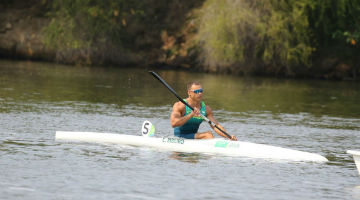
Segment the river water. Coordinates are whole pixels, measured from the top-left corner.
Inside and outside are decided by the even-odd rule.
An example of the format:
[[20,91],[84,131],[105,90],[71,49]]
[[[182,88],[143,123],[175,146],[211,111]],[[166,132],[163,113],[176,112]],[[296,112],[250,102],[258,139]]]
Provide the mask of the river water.
[[[29,62],[0,61],[0,199],[220,199],[360,199],[360,179],[351,156],[345,152],[350,149],[360,149],[360,84],[356,82],[335,82],[320,80],[295,80],[239,77],[228,75],[215,75],[166,70],[157,71],[181,96],[185,97],[186,81],[197,80],[203,84],[205,102],[213,108],[215,117],[231,134],[235,134],[239,140],[273,145],[321,154],[329,159],[329,163],[294,163],[235,157],[215,156],[200,154],[178,153],[145,148],[139,148],[115,145],[63,142],[55,141],[55,131],[87,131],[139,135],[143,120],[149,120],[156,126],[156,135],[160,137],[172,135],[172,129],[168,120],[172,104],[177,100],[168,90],[143,69],[119,69],[113,68],[68,66],[45,63]],[[206,131],[210,128],[204,123],[199,129]]]

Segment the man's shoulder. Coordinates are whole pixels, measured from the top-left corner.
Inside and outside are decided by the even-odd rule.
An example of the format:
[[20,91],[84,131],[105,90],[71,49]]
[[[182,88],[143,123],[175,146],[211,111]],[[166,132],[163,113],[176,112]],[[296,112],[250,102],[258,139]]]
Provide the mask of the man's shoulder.
[[180,101],[174,103],[174,107],[181,109],[181,108],[185,108],[185,105]]

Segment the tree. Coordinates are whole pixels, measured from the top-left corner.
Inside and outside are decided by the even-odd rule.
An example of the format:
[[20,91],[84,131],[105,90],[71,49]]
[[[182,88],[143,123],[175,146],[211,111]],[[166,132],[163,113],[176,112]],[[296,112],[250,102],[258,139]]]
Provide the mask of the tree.
[[265,68],[259,68],[259,66],[265,66],[272,74],[293,75],[293,67],[300,66],[311,66],[310,58],[311,54],[314,50],[310,43],[310,38],[308,32],[308,24],[306,12],[307,5],[305,0],[296,1],[294,0],[259,0],[255,1],[245,0],[240,1],[232,0],[224,1],[208,0],[204,5],[199,15],[199,26],[198,43],[203,47],[202,56],[203,63],[207,66],[210,71],[222,71],[228,68],[237,68],[244,73],[257,73]]

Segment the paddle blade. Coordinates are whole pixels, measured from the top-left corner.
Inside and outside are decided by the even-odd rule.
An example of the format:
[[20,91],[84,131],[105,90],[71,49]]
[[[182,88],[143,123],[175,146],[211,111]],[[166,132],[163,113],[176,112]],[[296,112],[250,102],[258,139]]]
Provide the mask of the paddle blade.
[[146,120],[147,121],[144,121],[142,125],[142,129],[141,131],[143,136],[150,137],[154,136],[155,132],[155,128],[151,122]]

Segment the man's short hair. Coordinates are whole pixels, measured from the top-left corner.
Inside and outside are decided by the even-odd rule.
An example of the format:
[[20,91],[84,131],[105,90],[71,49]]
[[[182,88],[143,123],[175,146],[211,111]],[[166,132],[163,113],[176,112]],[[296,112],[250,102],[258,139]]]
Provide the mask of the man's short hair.
[[196,81],[192,81],[188,83],[187,86],[187,90],[190,90],[193,84],[194,85],[201,85],[200,82]]

